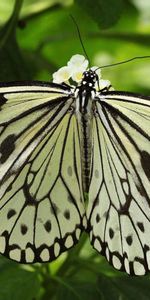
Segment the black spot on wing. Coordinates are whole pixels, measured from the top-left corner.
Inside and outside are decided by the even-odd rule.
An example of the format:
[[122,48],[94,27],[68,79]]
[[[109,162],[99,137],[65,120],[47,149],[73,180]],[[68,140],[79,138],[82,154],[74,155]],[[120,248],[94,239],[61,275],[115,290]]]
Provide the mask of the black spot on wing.
[[64,212],[64,216],[68,221],[70,218],[70,214],[69,210],[67,210]]
[[110,227],[109,232],[110,239],[113,239],[114,235],[114,232],[112,228],[111,229]]
[[137,225],[142,232],[144,232],[145,231],[144,226],[142,222],[137,222]]
[[141,153],[141,163],[144,171],[149,180],[150,180],[150,156],[148,152],[144,151]]
[[0,110],[2,110],[2,106],[7,102],[7,99],[2,95],[0,95]]
[[15,215],[16,213],[17,212],[13,209],[10,209],[7,214],[7,219],[9,219]]
[[27,233],[28,229],[28,227],[24,224],[22,224],[20,229],[21,229],[22,236],[23,235],[25,235]]
[[96,222],[99,223],[100,221],[100,216],[97,212],[96,218]]
[[14,134],[10,134],[12,135],[7,136],[5,140],[4,139],[0,146],[0,161],[1,163],[5,163],[5,162],[9,157],[13,151],[14,151],[15,147],[16,136]]
[[48,219],[44,225],[45,230],[48,232],[52,231],[51,230],[51,221],[49,220]]
[[130,235],[126,237],[127,244],[130,246],[132,245],[133,240],[131,235]]

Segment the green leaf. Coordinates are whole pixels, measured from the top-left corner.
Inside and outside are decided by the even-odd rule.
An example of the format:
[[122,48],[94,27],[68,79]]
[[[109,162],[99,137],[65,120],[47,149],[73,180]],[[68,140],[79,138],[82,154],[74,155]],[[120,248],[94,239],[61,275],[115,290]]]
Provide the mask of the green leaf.
[[126,277],[116,279],[114,278],[113,277],[112,281],[118,290],[120,290],[122,297],[123,300],[138,300],[136,299],[145,300],[149,300],[150,296],[150,288],[149,290],[150,277],[148,276],[139,278],[126,276]]
[[102,29],[107,28],[111,26],[117,22],[120,16],[123,9],[123,0],[94,0],[94,2],[90,0],[85,0],[79,1],[81,0],[75,0],[75,2],[79,5],[81,9],[89,14],[98,24]]
[[40,292],[40,281],[36,272],[33,272],[21,269],[18,264],[14,263],[11,263],[11,262],[7,260],[6,267],[5,269],[3,264],[3,269],[1,266],[0,279],[0,300],[32,300],[35,298],[37,299]]
[[0,67],[1,65],[0,79],[1,81],[5,81],[18,80],[25,79],[25,77],[29,76],[28,73],[29,73],[27,69],[20,50],[16,40],[16,28],[21,7],[23,1],[21,0],[17,0],[12,15],[6,24],[1,28],[0,33]]
[[119,278],[112,277],[100,276],[98,282],[98,287],[99,291],[103,294],[103,298],[106,300],[114,300],[118,299],[127,300],[138,300],[136,299],[145,300],[149,300],[149,277],[135,278],[136,277],[123,276]]
[[[121,299],[122,300],[122,298],[120,298],[120,296],[121,294],[119,289],[115,286],[114,281],[113,283],[111,277],[101,276],[100,276],[98,280],[98,282],[97,287],[99,291],[103,296],[102,300],[103,299],[108,300],[112,299],[111,300]],[[116,280],[117,282],[117,279]]]
[[83,282],[81,278],[80,281],[72,281],[68,279],[67,278],[65,282],[63,278],[63,280],[59,286],[58,291],[57,289],[56,299],[59,300],[63,299],[68,300],[84,300],[82,299],[91,300],[100,300],[100,294],[98,290],[97,289],[96,284],[89,281]]

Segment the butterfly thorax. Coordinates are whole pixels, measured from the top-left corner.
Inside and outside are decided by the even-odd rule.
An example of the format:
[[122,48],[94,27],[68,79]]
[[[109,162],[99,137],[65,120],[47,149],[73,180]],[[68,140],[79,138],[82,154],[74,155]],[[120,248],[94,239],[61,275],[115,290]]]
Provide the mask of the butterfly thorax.
[[97,80],[97,76],[95,72],[91,70],[84,72],[82,81],[80,85],[76,89],[77,100],[76,101],[76,112],[78,123],[79,121],[80,134],[81,156],[82,170],[83,186],[84,192],[88,192],[89,190],[90,177],[91,169],[91,165],[92,143],[92,125],[94,106],[95,105],[93,100],[95,97],[96,93],[95,84]]
[[76,88],[78,96],[77,110],[83,115],[91,114],[92,102],[92,100],[93,98],[94,100],[96,91],[95,86],[96,81],[98,80],[97,75],[94,71],[90,70],[89,71],[85,71],[83,74],[83,78],[80,85]]

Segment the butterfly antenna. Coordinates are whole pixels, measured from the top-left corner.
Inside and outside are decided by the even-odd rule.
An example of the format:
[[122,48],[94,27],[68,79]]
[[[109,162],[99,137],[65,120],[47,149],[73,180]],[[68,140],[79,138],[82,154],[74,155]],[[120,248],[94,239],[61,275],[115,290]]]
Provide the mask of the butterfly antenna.
[[86,57],[89,62],[89,63],[91,66],[90,61],[90,60],[85,48],[83,42],[79,28],[79,27],[76,21],[72,15],[70,15],[70,16],[74,23],[76,27],[80,42],[84,53]]
[[112,64],[108,65],[104,65],[100,67],[98,67],[95,71],[99,69],[110,67],[111,67],[123,64],[130,62],[134,60],[148,58],[150,58],[150,56],[136,56],[138,57],[134,57],[127,60]]

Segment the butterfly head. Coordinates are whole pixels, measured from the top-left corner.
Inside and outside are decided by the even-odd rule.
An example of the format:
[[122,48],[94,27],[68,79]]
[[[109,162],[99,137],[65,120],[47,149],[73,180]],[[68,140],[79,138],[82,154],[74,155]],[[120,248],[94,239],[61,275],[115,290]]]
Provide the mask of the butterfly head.
[[96,81],[97,83],[99,79],[98,76],[95,71],[94,71],[90,69],[90,70],[84,72],[83,75],[82,81],[81,84],[91,87],[94,87],[96,83]]

